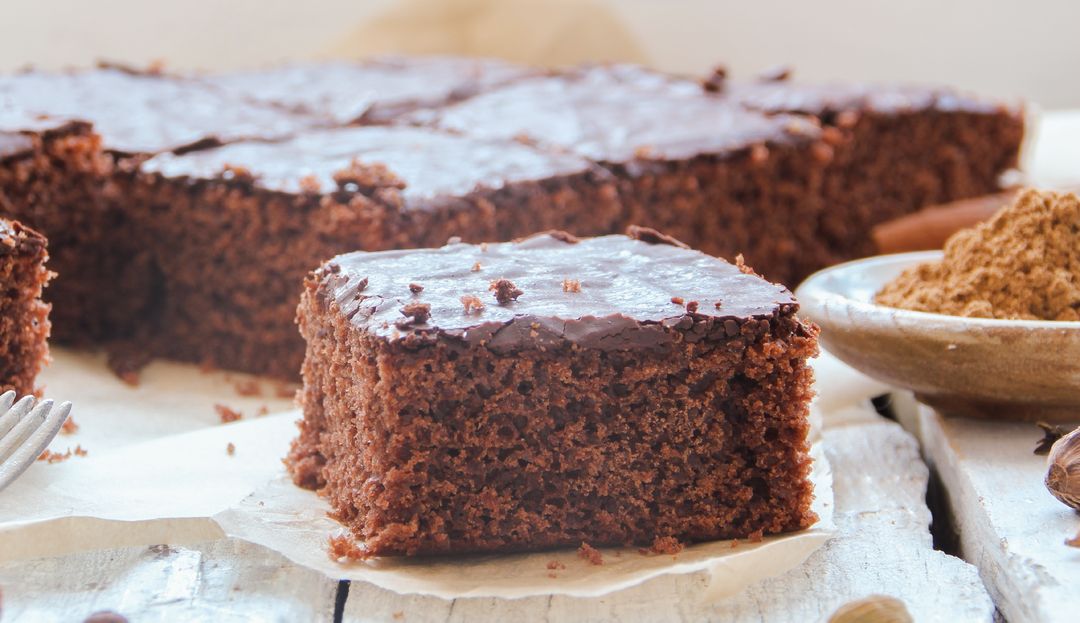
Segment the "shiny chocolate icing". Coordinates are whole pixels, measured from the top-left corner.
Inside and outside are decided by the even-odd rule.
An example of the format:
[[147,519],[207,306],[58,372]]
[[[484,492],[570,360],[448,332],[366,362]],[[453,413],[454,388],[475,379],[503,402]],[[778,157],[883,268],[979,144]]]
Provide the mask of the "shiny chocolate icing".
[[797,143],[815,140],[821,130],[808,119],[794,116],[768,116],[705,93],[697,82],[676,78],[634,66],[595,66],[558,74],[524,79],[439,110],[420,113],[411,117],[412,122],[488,138],[517,139],[571,152],[599,162],[619,164],[643,160],[680,160],[702,155],[723,155],[770,143]]
[[[560,232],[539,234],[516,242],[481,245],[454,243],[435,249],[349,253],[333,259],[316,272],[318,298],[325,303],[336,302],[336,309],[363,331],[406,347],[417,347],[444,339],[484,346],[498,352],[555,348],[571,344],[584,348],[607,350],[663,349],[676,343],[737,335],[743,322],[794,313],[798,305],[789,291],[716,257],[663,242],[648,242],[620,235],[575,240]],[[509,280],[520,295],[501,304],[490,287],[499,279]],[[410,322],[408,304],[427,305],[420,322]],[[482,310],[467,309],[462,297],[477,297],[483,304]],[[576,280],[575,287],[567,287],[565,280]]]
[[239,71],[205,76],[205,81],[234,95],[331,120],[335,123],[380,122],[413,110],[437,106],[456,101],[524,76],[538,74],[538,70],[498,60],[443,56],[418,56],[414,57],[380,57],[362,62],[336,61],[295,63],[260,69]]
[[240,170],[251,177],[251,184],[262,189],[288,193],[317,190],[326,193],[348,187],[338,173],[349,169],[354,159],[361,165],[384,165],[391,173],[409,207],[437,197],[466,195],[479,187],[498,189],[509,183],[536,180],[580,173],[594,169],[590,163],[571,154],[543,152],[529,146],[509,141],[479,139],[412,127],[367,126],[308,132],[281,142],[245,142],[180,155],[162,154],[143,163],[143,171],[170,178],[217,179]]
[[271,138],[289,135],[318,123],[311,118],[259,104],[245,101],[199,81],[114,67],[103,67],[81,71],[47,72],[32,71],[0,76],[0,131],[18,131],[71,120],[89,121],[101,136],[105,149],[124,154],[147,154],[188,149],[196,146],[230,142],[247,138]]

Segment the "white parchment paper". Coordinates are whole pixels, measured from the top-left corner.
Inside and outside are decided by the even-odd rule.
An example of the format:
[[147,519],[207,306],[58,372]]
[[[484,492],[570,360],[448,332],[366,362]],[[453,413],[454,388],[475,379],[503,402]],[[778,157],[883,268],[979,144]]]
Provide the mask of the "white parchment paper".
[[[49,395],[60,399],[56,388],[83,388],[74,412],[81,432],[58,439],[54,446],[73,446],[81,436],[103,440],[113,430],[118,438],[101,449],[86,441],[88,455],[53,465],[39,463],[0,495],[0,561],[61,555],[82,550],[165,543],[183,544],[229,537],[243,539],[277,551],[293,561],[334,578],[368,582],[396,592],[433,595],[444,598],[487,596],[511,598],[551,594],[597,596],[632,586],[664,574],[706,573],[710,581],[704,599],[720,597],[799,565],[833,534],[831,476],[819,442],[814,445],[815,510],[822,519],[807,531],[766,538],[757,543],[724,541],[692,545],[676,555],[641,554],[636,548],[602,549],[604,564],[595,566],[579,558],[574,549],[526,554],[389,559],[342,564],[328,558],[327,538],[344,530],[326,515],[327,503],[314,493],[293,486],[281,461],[295,432],[296,409],[220,425],[212,405],[227,402],[250,410],[258,399],[238,395],[230,377],[203,373],[193,367],[167,364],[147,374],[137,389],[119,385],[102,390],[100,385],[114,381],[97,358],[61,353],[49,373]],[[155,438],[145,420],[155,422],[165,433]]]

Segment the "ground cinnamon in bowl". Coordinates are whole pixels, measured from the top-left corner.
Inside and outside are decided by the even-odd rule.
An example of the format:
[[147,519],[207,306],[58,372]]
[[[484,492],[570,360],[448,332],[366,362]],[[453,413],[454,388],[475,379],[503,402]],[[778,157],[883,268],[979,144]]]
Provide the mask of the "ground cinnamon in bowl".
[[1014,319],[1080,321],[1080,198],[1071,193],[1026,190],[988,221],[973,228],[956,232],[945,244],[943,259],[939,262],[926,263],[907,270],[883,288],[875,297],[875,302],[890,307],[968,317]]

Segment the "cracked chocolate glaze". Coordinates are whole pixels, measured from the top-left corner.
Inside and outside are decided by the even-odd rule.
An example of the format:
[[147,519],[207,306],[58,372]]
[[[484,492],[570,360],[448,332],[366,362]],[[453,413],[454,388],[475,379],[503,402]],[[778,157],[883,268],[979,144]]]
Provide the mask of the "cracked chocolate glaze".
[[244,142],[181,155],[163,154],[143,162],[142,170],[171,178],[220,179],[229,167],[238,167],[253,176],[252,185],[267,190],[288,193],[303,193],[305,182],[316,183],[320,193],[338,191],[335,173],[349,168],[354,158],[364,165],[385,165],[404,185],[400,192],[407,201],[422,201],[444,196],[464,196],[480,187],[498,189],[509,183],[578,174],[596,169],[589,162],[569,154],[546,153],[519,143],[479,139],[413,127],[372,126],[313,131],[281,142]]
[[416,109],[434,107],[461,100],[480,92],[524,76],[537,74],[538,70],[498,60],[442,56],[402,57],[388,56],[360,62],[336,61],[296,63],[260,69],[208,75],[201,79],[221,89],[245,98],[328,119],[335,123],[368,122],[383,122]]
[[770,114],[795,113],[826,117],[849,111],[888,114],[934,110],[945,112],[967,112],[987,114],[1010,109],[1007,105],[993,100],[980,98],[943,87],[908,85],[879,85],[864,83],[807,84],[795,81],[764,81],[724,83],[722,95],[750,109]]
[[679,160],[702,155],[726,155],[751,148],[758,144],[795,144],[812,141],[820,136],[820,129],[806,118],[766,115],[705,93],[697,83],[629,66],[601,66],[579,69],[564,74],[524,79],[441,109],[412,116],[412,121],[485,138],[517,139],[575,153],[598,162],[617,164],[643,160]]
[[[545,350],[571,345],[604,350],[664,349],[678,342],[737,335],[745,322],[794,314],[798,306],[789,290],[742,271],[724,260],[668,244],[643,242],[619,234],[568,242],[564,235],[544,233],[516,242],[481,245],[454,243],[435,249],[351,253],[336,257],[316,272],[316,297],[325,304],[332,302],[359,329],[407,347],[419,347],[447,338],[504,352],[534,349]],[[394,325],[403,318],[402,309],[411,302],[430,305],[430,317],[405,329]],[[493,280],[508,279],[522,292],[517,299],[500,305],[490,287]],[[478,296],[484,309],[467,313],[462,296]],[[580,291],[564,291],[564,279],[580,281]],[[694,314],[672,298],[699,302]],[[414,295],[409,284],[423,285],[423,291]]]
[[144,154],[186,149],[250,138],[270,138],[290,135],[317,124],[317,120],[239,98],[194,80],[112,67],[87,70],[55,72],[32,71],[0,76],[0,131],[38,130],[42,125],[77,120],[88,121],[101,136],[105,149],[124,154]]

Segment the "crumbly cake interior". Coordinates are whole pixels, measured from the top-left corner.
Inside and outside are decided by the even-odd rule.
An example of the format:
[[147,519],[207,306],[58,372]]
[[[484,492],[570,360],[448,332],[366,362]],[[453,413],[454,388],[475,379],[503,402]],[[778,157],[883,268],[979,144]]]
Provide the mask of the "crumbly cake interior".
[[925,110],[917,112],[898,113],[822,114],[823,122],[833,129],[833,160],[825,177],[822,202],[824,206],[818,217],[816,245],[820,252],[800,260],[804,267],[791,273],[800,278],[821,267],[876,253],[872,240],[867,233],[874,225],[915,211],[922,207],[991,193],[1000,188],[999,180],[1001,173],[1017,166],[1018,147],[1024,138],[1023,118],[970,112]]
[[100,139],[86,123],[68,123],[40,132],[19,135],[27,142],[24,148],[0,160],[0,215],[31,225],[49,239],[49,268],[58,275],[46,291],[46,299],[52,304],[53,338],[66,343],[87,344],[104,342],[128,332],[128,328],[142,320],[139,314],[149,305],[149,278],[145,262],[139,261],[146,243],[130,225],[136,211],[117,204],[118,182],[110,179],[115,169],[113,160],[101,150]]
[[0,220],[0,393],[14,389],[20,396],[35,392],[35,378],[48,358],[47,338],[49,334],[49,305],[41,301],[42,290],[51,275],[44,266],[47,256],[45,238],[19,224]]

